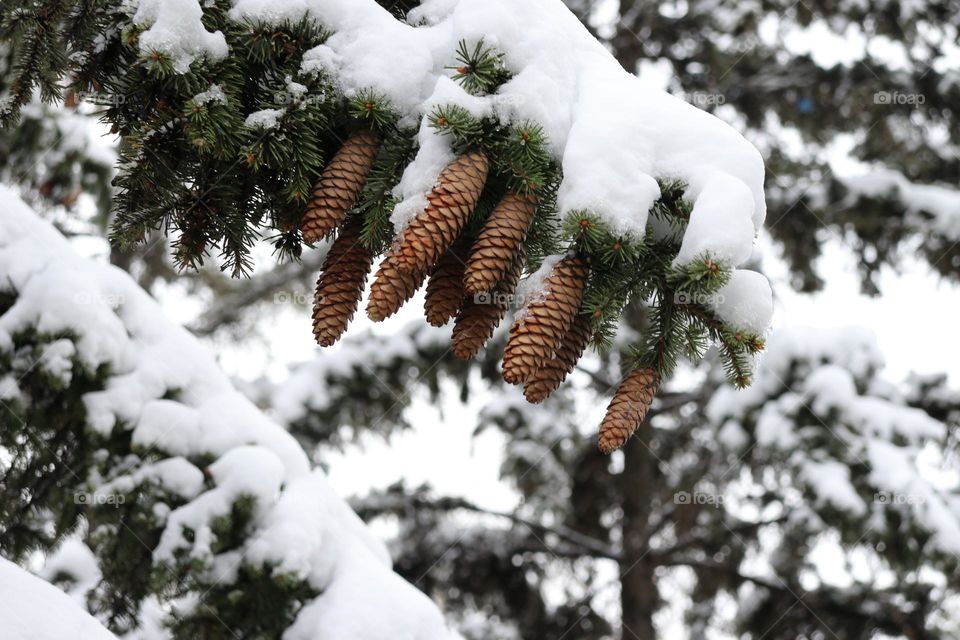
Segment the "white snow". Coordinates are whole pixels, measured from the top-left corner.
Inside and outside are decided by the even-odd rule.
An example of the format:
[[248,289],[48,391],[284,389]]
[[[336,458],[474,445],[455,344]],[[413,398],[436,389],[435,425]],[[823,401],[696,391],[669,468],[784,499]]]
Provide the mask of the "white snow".
[[196,0],[141,0],[137,6],[137,10],[133,18],[135,24],[148,27],[139,37],[140,55],[147,56],[156,51],[169,55],[177,72],[186,73],[193,61],[202,56],[206,56],[213,60],[220,60],[228,55],[228,47],[222,33],[218,31],[213,33],[207,32],[201,23],[202,11],[200,3]]
[[101,572],[92,551],[79,538],[67,538],[46,558],[42,570],[38,572],[39,577],[52,582],[57,578],[67,576],[71,584],[66,590],[68,594],[81,607],[85,606],[87,593],[97,585],[101,578]]
[[196,104],[201,105],[212,103],[226,104],[227,100],[226,96],[219,84],[211,84],[207,90],[194,96],[193,100]]
[[[855,518],[867,520],[885,509],[896,509],[932,534],[934,543],[946,553],[960,553],[960,502],[957,483],[938,481],[937,470],[921,460],[921,453],[926,446],[940,447],[946,440],[947,426],[920,410],[906,405],[896,387],[877,377],[884,363],[873,335],[866,329],[844,328],[831,330],[793,327],[775,332],[768,341],[768,352],[758,369],[754,385],[743,392],[721,387],[707,406],[707,418],[725,433],[732,432],[732,423],[753,434],[757,445],[766,449],[773,460],[783,459],[821,504],[827,504]],[[867,467],[866,479],[859,472],[856,487],[850,469]],[[719,442],[741,448],[744,443],[723,438]]]
[[271,393],[270,404],[281,424],[289,424],[302,419],[309,410],[325,410],[336,398],[331,397],[329,390],[338,387],[338,378],[349,378],[355,370],[368,371],[387,366],[393,362],[415,358],[418,350],[436,350],[441,353],[449,349],[450,327],[436,328],[416,320],[390,336],[380,337],[368,332],[347,337],[331,350],[323,350],[323,357],[316,357],[294,366],[290,376]]
[[[495,114],[505,123],[527,118],[542,125],[564,174],[558,198],[561,214],[587,208],[604,218],[615,232],[643,236],[649,209],[659,195],[656,178],[685,179],[695,206],[692,237],[684,257],[706,250],[725,256],[736,266],[746,259],[754,236],[765,216],[762,161],[758,151],[731,127],[711,115],[661,91],[650,89],[623,68],[559,0],[529,0],[519,3],[508,0],[429,0],[410,13],[409,22],[423,26],[400,23],[372,0],[297,0],[281,4],[271,0],[236,0],[230,16],[274,21],[309,13],[335,32],[326,42],[305,55],[302,72],[326,71],[337,78],[347,96],[371,88],[387,96],[403,115],[401,122],[411,126],[438,104],[458,104],[478,115]],[[482,39],[503,53],[505,65],[515,76],[493,96],[469,96],[451,82],[448,68],[460,39],[471,45]],[[437,148],[426,141],[434,132],[420,133],[421,153],[427,157],[409,166],[398,191],[402,201],[394,220],[399,229],[423,205],[424,192],[434,184],[443,163]],[[708,232],[717,223],[724,229]]]
[[252,113],[248,115],[245,121],[245,126],[252,128],[258,128],[267,130],[277,128],[280,118],[285,114],[285,109],[264,109]]
[[737,269],[731,275],[729,282],[711,297],[710,305],[723,322],[732,327],[760,335],[765,335],[770,325],[773,313],[773,300],[769,280],[759,272]]
[[888,169],[878,169],[869,173],[853,176],[841,176],[837,178],[851,191],[846,198],[852,204],[860,194],[872,198],[879,198],[891,196],[899,200],[908,212],[915,213],[923,211],[933,216],[933,229],[953,240],[960,240],[960,191],[946,186],[917,184],[910,182],[901,172]]
[[[155,558],[169,558],[177,548],[209,560],[214,576],[228,582],[242,563],[261,563],[268,559],[295,570],[325,591],[305,606],[288,638],[445,640],[451,637],[439,612],[425,596],[392,572],[388,552],[331,490],[322,471],[311,469],[306,455],[291,437],[233,388],[208,352],[183,329],[166,320],[157,304],[122,270],[81,259],[50,224],[41,220],[5,186],[0,189],[0,283],[18,292],[15,304],[0,317],[0,350],[10,350],[16,332],[32,327],[44,333],[68,332],[75,337],[75,357],[92,370],[106,364],[112,370],[105,389],[84,395],[90,428],[107,432],[120,420],[131,429],[134,442],[148,450],[163,451],[169,457],[110,478],[87,478],[95,495],[129,491],[148,479],[189,500],[173,511],[158,508],[157,514],[167,520]],[[241,494],[256,498],[256,515],[249,540],[240,550],[213,555],[211,519],[223,514]],[[68,614],[56,620],[56,632],[44,637],[43,617],[26,604],[18,609],[33,611],[29,618],[9,617],[13,622],[34,625],[39,635],[14,635],[18,638],[62,638]],[[53,342],[56,357],[44,360],[62,373],[66,351]],[[18,599],[2,592],[0,599],[4,633],[8,631],[5,607]],[[204,471],[189,461],[209,457],[215,461],[205,469],[213,486],[204,483]],[[81,638],[113,637],[82,634],[84,621],[66,626]],[[183,525],[195,530],[193,542],[183,539]],[[0,592],[15,587],[5,577],[0,579]],[[176,601],[161,606],[189,606],[188,602]]]
[[70,597],[52,585],[0,557],[0,623],[3,637],[13,640],[98,640],[116,640],[115,636],[75,603]]

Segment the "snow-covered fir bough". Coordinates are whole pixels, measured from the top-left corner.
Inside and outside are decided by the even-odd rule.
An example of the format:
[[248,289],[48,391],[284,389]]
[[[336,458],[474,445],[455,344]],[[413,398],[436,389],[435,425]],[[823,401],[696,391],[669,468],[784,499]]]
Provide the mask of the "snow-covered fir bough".
[[[429,277],[426,317],[435,324],[454,319],[454,352],[463,358],[477,354],[516,297],[521,304],[504,354],[504,377],[538,402],[555,390],[589,343],[608,345],[629,300],[643,300],[650,319],[601,428],[600,448],[608,452],[622,445],[641,422],[655,392],[683,355],[697,358],[716,343],[732,382],[746,387],[772,311],[769,286],[761,275],[742,269],[765,214],[762,160],[754,148],[723,122],[665,93],[642,88],[558,0],[525,1],[433,0],[411,9],[389,2],[392,12],[370,0],[235,1],[145,0],[138,3],[104,0],[79,3],[55,1],[4,9],[4,35],[14,44],[15,60],[2,114],[10,123],[38,86],[43,97],[57,98],[64,80],[73,95],[91,96],[105,106],[102,117],[122,138],[114,239],[121,244],[139,242],[154,228],[176,233],[176,257],[181,265],[196,266],[212,251],[219,252],[225,268],[239,275],[252,268],[248,249],[261,236],[270,235],[281,257],[299,257],[303,245],[337,233],[317,286],[314,331],[320,344],[331,344],[345,331],[377,255],[383,254],[366,310],[373,320],[389,317]],[[517,295],[520,272],[531,274]]]
[[[4,453],[0,491],[0,546],[6,559],[25,564],[36,550],[49,554],[44,576],[65,588],[113,632],[135,638],[285,638],[289,639],[402,638],[410,640],[449,640],[452,636],[439,612],[427,598],[393,572],[387,550],[330,487],[322,471],[312,466],[293,438],[236,391],[196,339],[164,318],[159,306],[123,271],[80,258],[60,235],[5,187],[0,192],[0,372],[0,448]],[[48,624],[23,617],[46,606],[25,594],[0,598],[0,636],[60,639],[73,632],[86,640],[110,635],[77,612]],[[3,588],[13,587],[14,569],[0,560]]]

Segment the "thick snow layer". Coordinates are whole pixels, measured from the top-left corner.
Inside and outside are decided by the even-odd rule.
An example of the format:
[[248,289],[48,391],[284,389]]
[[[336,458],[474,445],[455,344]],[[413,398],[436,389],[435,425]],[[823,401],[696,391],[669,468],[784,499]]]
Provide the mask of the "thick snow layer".
[[79,606],[85,606],[87,593],[98,584],[101,579],[101,572],[93,552],[78,538],[67,538],[46,558],[43,568],[37,575],[48,581],[63,580],[69,581],[69,585],[61,585]]
[[911,182],[900,172],[884,169],[858,176],[842,177],[838,179],[851,191],[847,199],[854,200],[860,195],[872,198],[894,197],[899,200],[909,212],[925,212],[933,216],[933,228],[941,234],[953,240],[960,240],[960,191],[945,186],[916,184]]
[[94,640],[116,640],[115,636],[108,631],[64,593],[52,585],[30,574],[16,565],[0,557],[0,635],[11,640]]
[[[749,255],[747,249],[765,216],[762,161],[758,151],[726,123],[668,94],[645,87],[594,38],[560,0],[428,0],[409,14],[409,25],[399,22],[372,0],[235,0],[232,17],[267,20],[294,19],[308,12],[334,32],[327,42],[304,55],[304,72],[332,71],[348,95],[369,88],[385,94],[400,110],[408,126],[439,104],[458,104],[479,115],[494,114],[505,122],[531,119],[543,126],[565,175],[558,194],[561,213],[584,208],[598,213],[618,232],[644,235],[648,210],[659,194],[656,178],[680,178],[690,185],[689,195],[695,202],[690,243],[684,256],[706,249],[728,257],[737,266]],[[452,85],[449,68],[459,40],[475,43],[482,39],[504,53],[504,62],[515,76],[494,95],[477,98]],[[442,154],[421,135],[421,152],[428,157],[408,167],[398,194],[411,204],[400,204],[395,221],[400,227],[423,203],[423,192],[436,181]]]
[[770,325],[773,313],[773,298],[769,282],[766,277],[757,272],[746,270],[736,269],[731,275],[730,281],[712,297],[711,306],[723,322],[732,327],[761,335],[767,332]]
[[181,73],[186,72],[192,62],[201,56],[208,56],[212,61],[224,58],[229,51],[222,32],[208,33],[201,23],[202,11],[201,5],[195,0],[140,0],[133,19],[134,23],[149,27],[140,35],[139,42],[141,54],[146,56],[155,51],[166,53],[172,58],[175,69]]
[[[111,372],[104,390],[85,395],[89,426],[107,433],[119,419],[132,429],[134,442],[170,456],[94,486],[101,493],[129,490],[148,478],[189,501],[169,514],[155,557],[168,559],[178,548],[210,561],[214,574],[228,581],[239,562],[260,563],[270,560],[301,575],[324,592],[307,605],[287,638],[444,640],[451,637],[439,612],[424,595],[392,573],[388,552],[330,488],[322,471],[311,469],[305,454],[292,437],[235,390],[197,339],[165,319],[158,305],[122,270],[81,259],[54,228],[37,217],[11,190],[0,186],[0,285],[17,291],[16,303],[0,317],[0,351],[11,348],[16,332],[33,326],[42,333],[68,332],[75,337],[76,357],[92,369],[109,363]],[[211,523],[240,495],[254,496],[259,514],[249,540],[239,551],[213,556]],[[53,343],[57,357],[42,359],[38,365],[64,373],[61,348]],[[213,458],[206,470],[210,483],[190,460]],[[64,629],[82,629],[82,624],[56,622],[60,639]],[[31,615],[41,632],[50,615]],[[192,543],[183,539],[183,525],[196,531]],[[0,611],[15,598],[0,594]],[[0,591],[11,583],[0,576]],[[15,638],[46,638],[25,633]],[[8,616],[0,615],[6,633]]]

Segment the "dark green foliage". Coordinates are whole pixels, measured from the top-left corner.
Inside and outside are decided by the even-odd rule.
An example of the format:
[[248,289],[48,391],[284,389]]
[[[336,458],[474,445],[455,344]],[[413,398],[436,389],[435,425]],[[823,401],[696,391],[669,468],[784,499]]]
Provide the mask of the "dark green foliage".
[[108,371],[89,372],[74,359],[68,380],[45,367],[43,359],[52,342],[59,342],[59,346],[72,345],[69,336],[48,336],[30,330],[14,335],[15,350],[0,354],[0,370],[12,375],[21,392],[20,397],[0,402],[0,448],[8,454],[0,464],[0,544],[7,557],[18,561],[34,550],[49,550],[76,527],[83,512],[82,483],[93,460],[94,446],[85,428],[86,415],[81,398],[84,393],[100,387]]
[[[31,328],[12,335],[12,348],[0,350],[0,369],[19,391],[0,402],[0,546],[6,559],[24,562],[34,552],[50,553],[69,535],[79,535],[95,555],[102,579],[87,595],[89,606],[118,635],[132,631],[141,621],[141,607],[146,597],[157,596],[164,602],[201,593],[201,604],[189,614],[172,616],[168,623],[173,637],[275,638],[289,627],[303,603],[319,594],[299,577],[274,573],[268,568],[240,567],[237,581],[219,581],[204,574],[205,562],[180,552],[173,563],[155,563],[154,553],[167,523],[165,515],[187,501],[146,474],[134,483],[138,472],[176,456],[155,446],[133,445],[130,426],[118,421],[106,435],[89,425],[84,396],[107,389],[112,373],[106,364],[91,372],[76,355],[75,336],[42,334]],[[258,510],[254,498],[240,494],[227,512],[210,521],[212,553],[242,550]],[[0,292],[0,316],[16,306],[17,293]],[[212,456],[196,456],[189,461],[200,469],[213,461]],[[174,403],[180,390],[170,388],[163,398]],[[111,479],[121,479],[108,490]]]
[[[856,139],[849,157],[867,169],[893,169],[913,183],[955,189],[960,180],[960,163],[953,152],[958,134],[957,105],[960,101],[960,85],[949,80],[958,6],[955,0],[931,1],[914,6],[900,0],[855,2],[771,0],[748,5],[734,0],[688,4],[676,12],[672,3],[620,0],[616,17],[595,31],[628,71],[635,72],[642,60],[656,60],[673,68],[671,90],[707,110],[724,109],[736,113],[748,138],[759,143],[766,163],[767,229],[782,248],[792,273],[792,286],[801,291],[819,290],[825,283],[817,263],[825,238],[841,238],[858,253],[864,292],[877,295],[879,270],[915,258],[914,245],[921,246],[921,258],[943,277],[956,281],[960,272],[960,253],[952,240],[912,213],[916,204],[891,194],[860,202],[845,197],[845,188],[829,162],[837,156],[825,148],[840,135]],[[769,38],[761,31],[771,17],[786,30],[813,25],[824,27],[839,37],[855,33],[868,44],[860,58],[824,66],[818,53],[829,53],[829,44],[813,54],[787,47],[782,37]],[[566,0],[566,4],[587,25],[597,1]],[[907,53],[902,65],[873,43],[883,42]],[[790,145],[783,144],[779,132],[789,131]],[[771,128],[771,113],[777,124]]]
[[[323,165],[352,131],[369,127],[383,136],[382,148],[356,209],[364,216],[363,240],[372,251],[385,251],[393,235],[389,218],[395,204],[392,191],[416,149],[414,129],[396,130],[398,115],[386,99],[370,90],[345,98],[335,89],[335,79],[318,72],[301,73],[303,53],[323,42],[328,33],[308,16],[278,25],[229,21],[227,0],[204,6],[204,27],[222,32],[233,54],[220,61],[202,59],[181,70],[161,51],[140,52],[137,27],[124,23],[112,4],[101,5],[81,21],[103,26],[113,20],[124,27],[113,30],[107,44],[71,40],[62,32],[40,34],[71,42],[83,55],[71,56],[72,90],[91,91],[107,106],[102,117],[122,136],[113,239],[121,249],[144,241],[156,228],[172,234],[176,264],[197,269],[211,252],[218,251],[222,267],[235,276],[251,272],[250,248],[261,236],[271,239],[280,260],[301,256],[300,220]],[[663,196],[652,213],[676,234],[648,234],[644,240],[613,236],[591,212],[576,212],[558,221],[556,194],[563,175],[541,126],[535,122],[501,122],[495,114],[479,118],[459,105],[440,105],[426,117],[430,126],[448,136],[455,153],[481,149],[490,161],[489,179],[465,233],[475,234],[501,197],[509,191],[532,195],[539,204],[525,248],[528,270],[536,269],[547,255],[574,248],[586,257],[592,270],[585,312],[594,316],[599,346],[609,344],[621,312],[632,298],[659,305],[675,322],[663,323],[645,338],[636,361],[656,363],[662,376],[668,376],[676,363],[676,354],[700,355],[706,334],[720,339],[730,331],[694,326],[685,304],[668,311],[666,301],[677,295],[701,296],[717,291],[730,271],[704,255],[700,263],[675,272],[668,261],[675,254],[689,211],[680,182],[664,182]],[[451,76],[473,95],[491,95],[512,76],[500,52],[481,41],[459,43]],[[746,383],[740,352],[728,343],[723,351],[737,384]],[[30,23],[16,27],[19,41],[29,41],[41,32]],[[65,75],[68,64],[53,60],[50,67]],[[24,75],[14,69],[14,81]]]
[[175,640],[193,640],[200,637],[209,640],[233,640],[238,637],[264,640],[277,637],[292,624],[301,606],[319,594],[297,576],[274,572],[270,567],[255,569],[244,565],[240,569],[236,584],[198,584],[193,586],[203,594],[200,602],[191,613],[171,621],[170,632]]
[[510,78],[511,74],[504,66],[502,54],[490,47],[486,46],[482,39],[471,48],[466,41],[460,41],[456,54],[457,65],[446,68],[455,72],[452,78],[457,81],[469,92],[475,95],[480,95],[492,93]]

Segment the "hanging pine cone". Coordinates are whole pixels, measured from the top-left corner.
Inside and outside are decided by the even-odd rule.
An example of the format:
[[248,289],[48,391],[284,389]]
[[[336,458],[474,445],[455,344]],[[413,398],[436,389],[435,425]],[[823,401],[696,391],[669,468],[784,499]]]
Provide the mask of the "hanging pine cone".
[[465,268],[465,259],[469,252],[469,244],[461,239],[449,250],[442,257],[430,275],[427,285],[425,301],[425,313],[428,323],[436,327],[443,326],[451,318],[456,316],[464,297],[463,286],[463,276]]
[[655,370],[649,367],[642,367],[630,373],[621,383],[610,403],[600,427],[598,445],[601,453],[608,454],[624,445],[643,421],[660,384],[659,376]]
[[490,163],[485,153],[479,150],[472,150],[459,157],[442,171],[438,179],[438,183],[427,197],[428,203],[425,209],[410,221],[397,244],[396,255],[396,265],[399,270],[408,273],[427,272],[434,266],[442,255],[457,239],[476,205],[485,183]]
[[411,298],[426,278],[426,272],[409,273],[400,271],[396,266],[394,246],[387,253],[385,257],[381,262],[372,285],[366,311],[369,318],[377,323],[394,314],[405,302]]
[[372,168],[380,147],[380,135],[371,131],[357,131],[347,139],[324,169],[313,190],[311,200],[301,222],[301,231],[306,242],[313,243],[327,236],[344,221],[349,210],[357,203],[366,180]]
[[313,313],[313,331],[318,344],[325,347],[334,344],[346,329],[355,312],[363,292],[364,285],[373,261],[373,253],[361,243],[362,220],[361,216],[355,216],[342,227],[339,235],[330,248],[325,258],[316,286]]
[[522,315],[515,320],[505,349],[502,368],[504,380],[512,385],[529,381],[539,368],[552,357],[561,344],[575,317],[582,301],[588,271],[586,263],[580,256],[574,255],[561,259],[544,281],[544,294],[541,299],[530,302]]
[[581,357],[592,336],[592,321],[589,315],[578,314],[571,325],[554,357],[543,364],[524,386],[524,393],[527,401],[535,404],[543,401],[557,389],[567,376],[574,368]]
[[466,360],[475,356],[490,338],[501,321],[510,305],[510,301],[515,292],[525,262],[525,252],[522,248],[514,257],[513,263],[505,276],[492,292],[488,292],[466,296],[455,321],[452,338],[454,355],[458,358]]
[[474,244],[468,261],[464,279],[464,289],[468,295],[492,290],[511,266],[515,254],[522,244],[536,212],[536,199],[531,195],[523,195],[511,192],[502,198],[485,222]]

